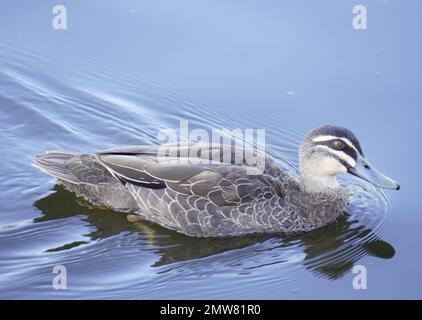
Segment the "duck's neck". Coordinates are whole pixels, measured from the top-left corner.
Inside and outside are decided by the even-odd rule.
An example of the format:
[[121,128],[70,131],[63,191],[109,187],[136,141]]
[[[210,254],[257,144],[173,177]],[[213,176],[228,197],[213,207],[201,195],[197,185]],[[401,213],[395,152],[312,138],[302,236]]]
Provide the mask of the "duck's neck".
[[309,174],[301,174],[299,181],[301,191],[311,193],[332,193],[338,191],[341,187],[337,180],[335,175],[325,176],[317,176]]

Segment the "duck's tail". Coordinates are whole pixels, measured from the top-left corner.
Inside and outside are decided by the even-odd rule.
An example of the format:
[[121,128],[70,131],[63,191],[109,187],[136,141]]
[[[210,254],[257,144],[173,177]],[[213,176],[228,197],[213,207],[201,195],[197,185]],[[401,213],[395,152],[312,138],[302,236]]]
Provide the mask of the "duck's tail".
[[67,165],[69,161],[80,155],[75,153],[65,152],[50,151],[45,154],[37,155],[33,161],[32,165],[37,168],[46,173],[59,179],[75,184],[79,184],[80,180],[72,174]]

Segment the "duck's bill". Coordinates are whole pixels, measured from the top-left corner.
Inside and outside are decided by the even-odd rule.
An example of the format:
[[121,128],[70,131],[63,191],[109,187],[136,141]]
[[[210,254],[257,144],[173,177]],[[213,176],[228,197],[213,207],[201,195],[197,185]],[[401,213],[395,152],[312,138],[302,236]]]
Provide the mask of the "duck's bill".
[[399,183],[386,176],[374,169],[370,163],[362,156],[358,156],[357,165],[353,168],[349,169],[349,173],[350,173],[367,181],[379,187],[387,189],[395,189],[399,191],[400,187]]

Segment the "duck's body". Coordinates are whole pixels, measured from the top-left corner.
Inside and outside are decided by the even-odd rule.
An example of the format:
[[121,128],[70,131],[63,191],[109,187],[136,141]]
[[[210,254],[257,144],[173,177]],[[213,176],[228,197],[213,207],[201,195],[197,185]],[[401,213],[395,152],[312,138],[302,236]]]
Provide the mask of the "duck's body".
[[[309,231],[333,221],[341,214],[347,202],[347,196],[329,172],[320,179],[312,168],[320,166],[319,170],[326,170],[329,162],[309,162],[301,163],[301,179],[296,179],[279,168],[274,161],[266,157],[264,170],[251,172],[246,162],[240,163],[224,160],[233,158],[234,149],[230,146],[211,146],[201,147],[201,152],[196,154],[197,158],[210,161],[195,161],[183,155],[191,155],[193,144],[166,145],[166,154],[162,153],[162,147],[132,147],[111,149],[91,155],[80,155],[72,153],[52,152],[37,157],[33,165],[58,178],[60,183],[92,203],[107,206],[120,211],[133,212],[148,220],[187,235],[202,237],[218,237],[235,236],[253,233],[292,232]],[[302,148],[304,153],[310,151],[309,146],[305,144]],[[314,157],[314,152],[307,156]]]

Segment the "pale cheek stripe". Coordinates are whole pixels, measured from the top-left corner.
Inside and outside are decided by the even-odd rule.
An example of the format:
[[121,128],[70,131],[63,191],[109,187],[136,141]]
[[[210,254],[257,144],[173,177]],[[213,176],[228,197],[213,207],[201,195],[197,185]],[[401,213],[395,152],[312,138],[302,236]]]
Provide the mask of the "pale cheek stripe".
[[357,163],[356,162],[354,159],[345,153],[341,151],[336,151],[332,149],[327,146],[319,145],[318,148],[321,148],[338,157],[347,163],[349,166],[354,167],[355,167]]
[[351,141],[346,138],[329,135],[324,135],[326,136],[318,136],[316,137],[311,141],[316,142],[324,142],[334,140],[340,140],[347,144],[350,147],[358,154],[360,154],[360,153]]

